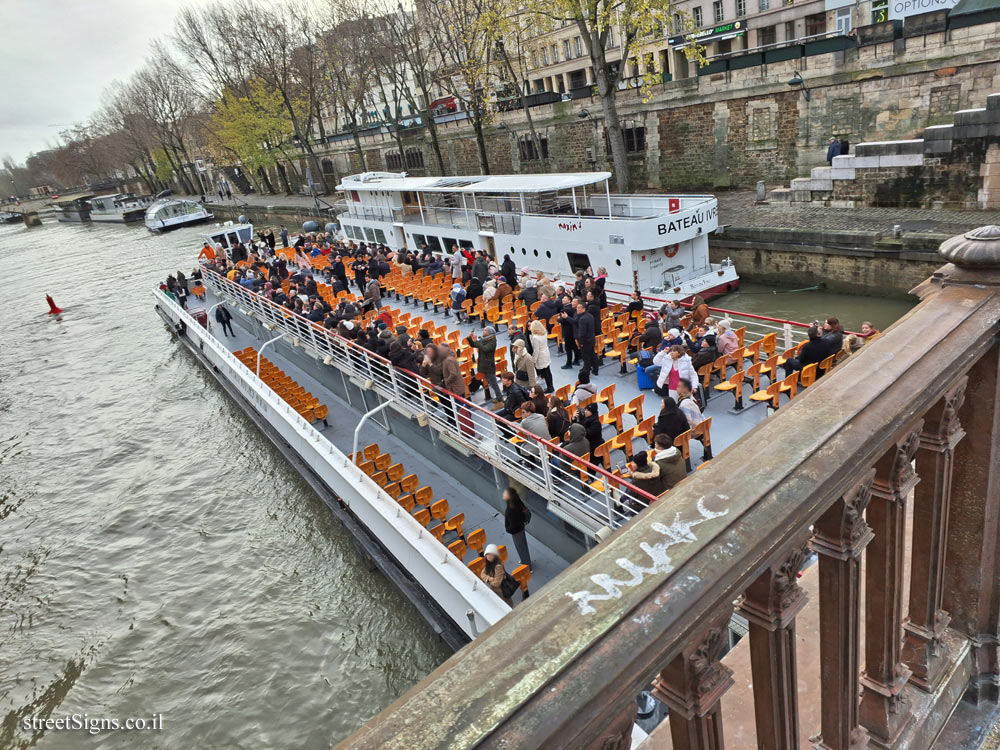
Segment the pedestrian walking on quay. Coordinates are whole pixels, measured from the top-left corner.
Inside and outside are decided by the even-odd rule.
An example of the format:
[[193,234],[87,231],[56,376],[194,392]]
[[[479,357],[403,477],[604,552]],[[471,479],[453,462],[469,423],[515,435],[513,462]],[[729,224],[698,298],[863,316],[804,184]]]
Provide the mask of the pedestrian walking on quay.
[[512,538],[521,564],[527,564],[532,569],[530,554],[528,547],[525,529],[531,518],[531,512],[523,502],[517,490],[512,487],[507,487],[504,492],[503,497],[505,504],[505,529]]
[[828,147],[826,157],[827,162],[832,166],[833,159],[841,154],[841,145],[839,140],[834,137],[830,137],[828,144]]

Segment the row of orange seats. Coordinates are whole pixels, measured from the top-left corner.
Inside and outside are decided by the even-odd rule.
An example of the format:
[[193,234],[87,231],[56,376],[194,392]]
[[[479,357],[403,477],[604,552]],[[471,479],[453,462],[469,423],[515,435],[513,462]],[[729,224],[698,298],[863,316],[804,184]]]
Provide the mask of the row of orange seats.
[[[273,363],[265,358],[260,358],[260,378],[299,414],[310,423],[320,419],[325,425],[328,414],[328,406],[320,403],[318,399],[305,389]],[[253,371],[257,372],[257,351],[251,346],[233,353],[246,366]]]

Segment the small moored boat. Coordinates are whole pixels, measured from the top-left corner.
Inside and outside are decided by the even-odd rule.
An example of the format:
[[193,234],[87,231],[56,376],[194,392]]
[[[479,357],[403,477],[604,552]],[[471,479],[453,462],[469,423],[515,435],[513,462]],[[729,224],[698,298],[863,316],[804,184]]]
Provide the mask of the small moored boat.
[[155,232],[166,231],[183,226],[194,224],[214,219],[214,216],[203,205],[195,201],[176,198],[163,198],[151,203],[145,213],[145,226],[150,230]]

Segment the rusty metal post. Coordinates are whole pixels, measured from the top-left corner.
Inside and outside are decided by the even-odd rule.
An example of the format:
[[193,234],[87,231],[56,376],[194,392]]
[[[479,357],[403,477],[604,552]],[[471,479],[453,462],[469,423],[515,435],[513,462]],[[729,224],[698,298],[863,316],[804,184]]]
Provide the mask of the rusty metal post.
[[758,750],[796,750],[799,746],[799,728],[797,694],[798,684],[796,665],[795,618],[807,602],[806,592],[797,584],[797,576],[808,555],[808,549],[804,540],[794,546],[784,558],[764,571],[746,591],[740,611],[749,621],[750,650],[755,718]]
[[877,462],[871,500],[865,517],[875,536],[866,551],[865,672],[861,678],[863,690],[860,708],[860,723],[868,730],[871,744],[881,747],[892,747],[914,717],[903,692],[911,672],[901,660],[902,604],[906,511],[907,498],[920,479],[911,467],[920,442],[921,420]]
[[732,613],[731,609],[725,608],[714,617],[710,626],[701,636],[686,643],[682,650],[657,677],[653,684],[653,695],[668,706],[671,737],[674,750],[724,750],[723,726],[720,705],[721,697],[734,682],[731,670],[720,662],[721,652],[727,641],[728,624]]
[[946,661],[943,654],[941,639],[951,617],[943,608],[943,581],[952,487],[952,471],[955,447],[965,435],[958,420],[958,412],[964,399],[967,378],[962,378],[926,416],[920,444],[916,457],[917,474],[922,478],[914,492],[913,522],[908,617],[904,624],[903,660],[911,671],[910,683],[925,692],[934,693],[945,673]]
[[861,553],[874,536],[864,519],[864,512],[870,500],[874,469],[850,491],[834,503],[815,523],[812,546],[819,555],[821,698],[821,734],[813,741],[818,750],[859,750],[867,746],[868,734],[859,724],[858,695],[859,691],[860,603]]

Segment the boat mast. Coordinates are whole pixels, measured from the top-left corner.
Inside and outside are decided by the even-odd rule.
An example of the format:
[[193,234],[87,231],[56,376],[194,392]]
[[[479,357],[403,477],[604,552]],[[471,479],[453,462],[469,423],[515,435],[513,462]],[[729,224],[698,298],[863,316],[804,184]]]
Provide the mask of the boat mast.
[[610,199],[609,180],[607,177],[605,180],[607,203],[608,218],[611,219],[611,204]]
[[572,190],[572,197],[574,214],[578,214],[577,203],[576,198],[575,187],[573,187]]

